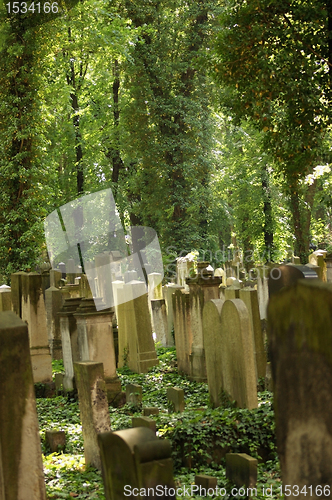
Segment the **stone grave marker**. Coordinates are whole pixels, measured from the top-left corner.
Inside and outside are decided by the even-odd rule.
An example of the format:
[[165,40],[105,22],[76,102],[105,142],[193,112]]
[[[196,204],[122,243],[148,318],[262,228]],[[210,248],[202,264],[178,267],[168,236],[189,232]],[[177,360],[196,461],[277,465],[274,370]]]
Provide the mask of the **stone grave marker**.
[[144,417],[132,417],[132,427],[146,427],[150,429],[155,433],[156,433],[156,423],[153,419],[146,417],[142,416]]
[[226,477],[231,481],[240,489],[243,485],[247,488],[256,488],[257,482],[257,459],[254,458],[244,453],[226,453]]
[[206,361],[207,377],[210,399],[214,407],[220,406],[223,386],[223,377],[221,364],[222,362],[222,343],[221,311],[225,300],[220,299],[216,299],[207,302],[204,306],[203,313],[203,328],[204,346]]
[[165,301],[167,317],[168,331],[168,339],[172,342],[170,345],[174,346],[174,339],[172,335],[172,331],[174,327],[173,308],[172,296],[174,293],[176,289],[182,289],[184,288],[180,286],[173,283],[169,283],[163,287],[163,296]]
[[104,432],[108,432],[111,428],[106,389],[104,378],[103,364],[87,361],[83,362],[74,363],[74,368],[79,400],[80,414],[83,432],[84,446],[85,464],[90,464],[101,471],[101,465],[100,454],[97,439],[98,434]]
[[[212,476],[204,475],[195,475],[195,485],[200,487],[201,488],[201,492],[203,488],[207,493],[209,489],[216,491],[217,485],[217,478]],[[206,496],[206,495],[207,494],[203,495]]]
[[1,287],[0,285],[0,312],[8,311],[12,310],[11,289],[10,287],[6,285],[2,285]]
[[192,332],[191,327],[190,304],[189,292],[185,292],[184,290],[179,289],[175,291],[172,297],[173,301],[174,327],[175,345],[176,345],[177,361],[179,373],[184,373],[190,376],[191,372],[190,355],[192,347]]
[[314,279],[317,280],[318,278],[316,271],[310,267],[302,265],[289,264],[283,265],[271,268],[269,277],[268,281],[269,295],[270,297],[275,293],[282,289],[282,288],[291,286],[297,282],[297,280],[302,279],[310,280]]
[[267,360],[264,346],[264,342],[259,312],[259,308],[257,290],[250,288],[242,288],[239,293],[239,297],[244,303],[248,309],[251,328],[253,334],[255,350],[255,356],[257,375],[257,379],[265,377],[266,373],[266,364]]
[[162,346],[167,347],[174,345],[174,341],[172,337],[169,333],[167,319],[165,299],[152,299],[150,302],[151,306],[152,322],[155,334],[156,334],[156,341],[160,343]]
[[78,345],[78,337],[76,320],[74,314],[79,306],[82,298],[66,298],[62,308],[58,314],[60,319],[60,326],[62,345],[63,360],[65,371],[65,375],[63,379],[63,384],[64,390],[70,392],[74,390],[74,369],[73,362],[80,361],[80,357]]
[[132,404],[133,405],[137,407],[141,405],[142,403],[142,386],[141,386],[137,384],[127,384],[126,387],[126,403]]
[[168,403],[170,404],[171,408],[169,409],[169,413],[174,412],[183,412],[185,407],[184,394],[184,393],[183,389],[174,387],[175,388],[167,388],[167,395]]
[[48,338],[52,359],[57,359],[55,360],[63,359],[62,348],[62,342],[60,324],[60,317],[58,314],[62,307],[62,291],[52,285],[51,287],[45,290],[45,304],[46,310],[47,328]]
[[60,431],[56,430],[50,430],[45,432],[45,441],[49,448],[51,453],[55,453],[54,452],[58,453],[64,450],[65,449],[66,441],[66,436],[65,431],[61,430]]
[[251,409],[257,407],[257,397],[256,374],[254,352],[253,336],[248,334],[250,330],[250,323],[248,310],[242,300],[238,299],[226,300],[221,311],[221,342],[220,340],[222,380],[223,389],[231,398],[231,400],[236,400],[238,407]]
[[306,495],[302,489],[306,486],[307,494],[309,493],[308,486],[312,487],[311,499],[321,498],[315,487],[332,485],[332,427],[331,423],[332,405],[331,387],[332,383],[332,286],[316,280],[299,280],[297,284],[272,295],[268,310],[268,332],[271,357],[274,392],[277,445],[284,485],[298,485],[300,492],[298,499],[304,499]]
[[46,494],[43,470],[42,456],[39,431],[29,344],[28,326],[12,311],[0,312],[0,399],[1,403],[0,408],[0,497],[3,492],[3,499],[10,500],[46,500]]
[[28,327],[30,343],[30,351],[34,382],[37,383],[52,383],[52,368],[50,350],[48,340],[45,303],[42,286],[42,276],[37,273],[21,274],[22,294],[22,319],[28,323]]
[[[175,487],[173,477],[173,463],[171,457],[171,446],[168,440],[157,438],[152,430],[144,427],[139,427],[120,431],[99,434],[98,439],[103,467],[102,466],[105,494],[106,500],[122,499],[127,496],[134,497],[136,492],[142,488],[146,489],[146,494],[140,496],[156,500],[160,498],[164,500],[175,500]],[[154,490],[148,491],[149,487]]]
[[154,415],[158,415],[159,413],[159,408],[155,407],[146,407],[144,408],[143,409],[143,415],[145,416]]
[[22,317],[22,277],[28,274],[27,273],[22,271],[21,271],[11,274],[11,294],[13,310],[19,317]]

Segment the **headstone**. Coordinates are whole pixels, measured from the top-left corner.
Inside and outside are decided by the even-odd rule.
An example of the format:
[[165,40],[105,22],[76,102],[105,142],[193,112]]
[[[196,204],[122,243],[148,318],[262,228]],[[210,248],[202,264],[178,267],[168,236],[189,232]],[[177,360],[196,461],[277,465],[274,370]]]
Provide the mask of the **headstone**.
[[257,379],[265,377],[266,371],[266,364],[267,360],[264,346],[264,342],[259,312],[259,308],[257,290],[250,288],[244,288],[240,290],[239,297],[245,304],[248,310],[251,328],[252,333],[253,331],[255,350],[255,357],[257,373]]
[[50,351],[48,340],[46,314],[45,304],[42,286],[42,278],[40,274],[34,273],[30,273],[21,276],[22,288],[22,319],[28,323],[30,346],[30,351],[34,382],[37,383],[48,383],[52,382],[52,367]]
[[79,287],[79,294],[81,298],[93,298],[93,296],[88,279],[86,275],[84,274],[82,274],[80,278]]
[[150,301],[154,299],[156,300],[163,299],[162,286],[162,274],[154,272],[149,274],[148,275],[148,293],[149,299]]
[[48,341],[49,343],[52,358],[58,360],[63,358],[62,349],[62,343],[60,325],[60,318],[58,314],[62,307],[62,292],[57,288],[52,286],[45,291],[45,301],[47,324]]
[[101,462],[99,449],[97,439],[98,434],[104,432],[108,432],[111,428],[106,389],[104,378],[103,364],[87,361],[83,362],[74,363],[75,375],[79,399],[80,414],[83,432],[85,461],[86,465],[91,465],[101,471]]
[[65,391],[70,392],[74,390],[74,369],[73,362],[80,361],[80,357],[78,345],[78,338],[76,318],[73,316],[79,306],[81,301],[81,298],[69,298],[65,300],[62,308],[58,314],[60,319],[60,326],[62,345],[63,360],[65,371],[65,375],[63,381],[63,386]]
[[138,277],[137,271],[133,270],[129,270],[124,273],[124,281],[125,283],[129,283],[129,282],[137,280],[137,276]]
[[285,264],[272,268],[271,268],[269,277],[268,281],[269,295],[270,296],[280,290],[284,287],[288,287],[294,284],[300,279],[318,279],[317,273],[311,268],[304,265]]
[[221,309],[221,336],[219,345],[221,352],[222,385],[225,393],[229,395],[232,401],[235,400],[238,407],[251,409],[257,407],[257,390],[254,351],[253,336],[247,334],[250,330],[250,323],[248,310],[241,299],[233,299],[231,300],[226,300]]
[[222,285],[225,286],[226,286],[226,272],[221,268],[216,268],[214,272],[214,277],[222,277]]
[[1,286],[0,287],[0,312],[8,311],[12,310],[11,290],[10,286],[3,285]]
[[57,395],[63,391],[63,385],[65,373],[55,373],[54,377],[55,389]]
[[146,417],[142,416],[144,417],[133,417],[132,420],[132,427],[146,427],[150,429],[155,433],[156,433],[156,423],[153,419]]
[[50,272],[50,287],[60,288],[61,283],[62,275],[61,271],[58,269],[51,269]]
[[137,407],[141,405],[142,403],[142,386],[135,384],[127,384],[126,387],[126,403],[132,404],[132,405]]
[[22,277],[28,274],[25,272],[17,272],[12,274],[11,275],[11,296],[12,300],[13,310],[19,317],[22,317]]
[[[256,488],[257,482],[257,459],[254,458],[244,453],[226,453],[226,477],[239,488],[244,486],[247,488]],[[257,496],[256,494],[251,496]]]
[[206,493],[210,489],[216,491],[217,485],[217,478],[212,476],[204,475],[195,475],[195,485],[200,487],[201,489],[200,491],[201,493],[203,488],[205,491],[205,495],[203,496],[207,496]]
[[163,287],[163,296],[165,301],[167,317],[168,331],[168,339],[172,339],[172,344],[170,345],[174,345],[174,339],[172,333],[172,332],[174,328],[173,309],[172,295],[173,295],[176,289],[182,289],[184,288],[180,286],[173,283],[169,283]]
[[203,329],[204,345],[209,393],[210,399],[213,407],[217,407],[221,405],[222,399],[223,382],[222,375],[222,369],[221,365],[222,361],[222,337],[221,316],[221,312],[224,300],[220,299],[216,299],[207,302],[204,306],[203,313]]
[[332,282],[332,254],[330,253],[331,254],[327,254],[325,258],[326,266],[326,276],[327,282]]
[[61,430],[60,431],[54,430],[50,430],[45,432],[45,441],[51,453],[58,453],[62,451],[64,451],[66,443],[66,436],[65,431]]
[[149,368],[158,364],[158,360],[152,335],[152,331],[149,311],[148,306],[148,297],[146,291],[146,287],[143,282],[133,281],[124,285],[123,288],[118,290],[118,296],[121,303],[118,307],[118,328],[119,350],[119,368],[127,364],[130,369],[137,373],[146,373]]
[[325,250],[319,250],[319,249],[315,251],[310,255],[309,256],[309,263],[315,265],[319,267],[318,275],[320,279],[324,282],[327,282],[327,268],[325,260],[326,254],[327,256],[327,251]]
[[144,408],[143,409],[143,415],[145,416],[154,415],[158,415],[159,413],[159,408],[155,407],[146,407]]
[[156,341],[160,343],[162,346],[167,347],[174,345],[173,337],[169,334],[167,320],[165,299],[153,299],[150,301],[151,307],[153,328],[156,335]]
[[111,401],[117,394],[121,392],[121,384],[116,371],[116,364],[112,320],[114,310],[110,308],[106,309],[97,310],[94,299],[82,299],[78,308],[74,315],[77,325],[79,356],[81,361],[91,361],[103,363],[105,380],[107,391],[107,395]]
[[257,275],[257,289],[259,306],[260,316],[261,320],[266,320],[267,316],[267,307],[269,299],[269,288],[268,284],[270,272],[272,267],[276,266],[268,262],[268,264],[256,267]]
[[194,256],[190,254],[188,254],[184,257],[180,257],[176,259],[177,261],[177,266],[176,264],[177,272],[177,285],[183,286],[186,291],[190,290],[186,282],[186,279],[195,275],[194,268],[195,265],[194,260]]
[[37,415],[29,345],[28,325],[12,311],[0,312],[0,455],[0,498],[8,500],[46,500],[46,493],[43,472],[42,456]]
[[173,301],[174,327],[174,331],[177,359],[178,371],[187,375],[191,374],[190,354],[192,349],[192,335],[191,326],[190,303],[189,292],[179,289],[181,290],[176,290],[172,297]]
[[231,286],[227,286],[224,290],[224,296],[225,300],[229,300],[239,298],[240,292],[240,287],[236,285],[229,285]]
[[111,266],[112,258],[111,254],[108,252],[103,253],[95,255],[95,262],[99,288],[99,293],[98,297],[100,297],[105,305],[105,308],[113,307],[114,303],[113,299],[112,278],[112,270]]
[[[271,356],[274,391],[277,446],[284,485],[290,485],[291,491],[296,484],[300,490],[310,487],[314,499],[320,498],[319,489],[332,484],[332,429],[331,424],[332,402],[331,392],[332,380],[332,290],[330,285],[314,280],[299,280],[295,286],[282,290],[271,297],[268,311],[269,341],[269,349]],[[297,498],[306,498],[303,491]]]
[[228,287],[233,286],[237,288],[238,290],[241,286],[241,284],[239,280],[232,276],[231,276],[226,279],[226,286]]
[[62,274],[62,279],[65,279],[66,277],[66,267],[65,263],[61,262],[58,265],[58,267]]
[[[158,498],[165,500],[176,500],[175,487],[173,477],[173,465],[171,457],[170,441],[157,438],[152,430],[144,427],[138,427],[115,432],[99,434],[98,439],[103,466],[102,468],[106,500],[115,499],[121,499],[127,496],[134,497],[137,492],[144,488],[146,494],[140,497],[148,497],[154,500]],[[151,487],[155,494],[151,496],[152,490],[148,491]]]
[[174,387],[175,388],[167,388],[167,396],[168,402],[170,406],[169,412],[183,412],[185,407],[184,397],[184,393],[183,389]]

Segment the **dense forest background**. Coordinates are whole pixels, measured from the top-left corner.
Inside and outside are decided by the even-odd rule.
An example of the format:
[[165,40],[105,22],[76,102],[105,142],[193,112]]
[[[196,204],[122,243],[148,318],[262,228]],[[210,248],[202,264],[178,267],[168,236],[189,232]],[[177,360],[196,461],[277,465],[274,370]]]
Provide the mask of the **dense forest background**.
[[195,249],[216,266],[229,259],[230,252],[241,252],[248,266],[254,262],[280,261],[295,253],[306,263],[310,244],[332,251],[331,138],[330,116],[331,110],[332,2],[261,0],[244,1],[192,0],[87,0],[75,2],[56,2],[56,12],[36,12],[36,4],[27,1],[27,12],[13,13],[13,3],[2,4],[0,15],[0,228],[0,272],[6,280],[12,271],[32,269],[46,257],[43,222],[48,213],[76,197],[111,187],[124,226],[145,225],[157,230],[166,263]]

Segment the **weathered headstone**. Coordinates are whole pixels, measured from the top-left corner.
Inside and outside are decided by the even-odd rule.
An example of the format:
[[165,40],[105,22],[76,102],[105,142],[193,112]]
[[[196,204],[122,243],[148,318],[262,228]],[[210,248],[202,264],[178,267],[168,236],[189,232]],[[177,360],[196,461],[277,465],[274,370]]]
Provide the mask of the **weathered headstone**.
[[13,310],[19,317],[22,317],[22,277],[28,274],[27,273],[22,271],[21,271],[11,274],[11,296],[12,300]]
[[108,432],[111,428],[106,389],[104,378],[103,364],[87,361],[83,362],[74,363],[75,376],[79,399],[80,414],[83,432],[85,461],[86,465],[92,465],[101,471],[101,465],[100,454],[97,439],[98,434],[104,432]]
[[260,316],[261,320],[266,320],[267,316],[267,307],[269,299],[269,288],[268,284],[271,268],[276,266],[270,263],[260,266],[256,266],[257,278],[257,289],[259,306]]
[[314,279],[317,280],[318,278],[316,271],[310,267],[303,265],[295,265],[289,263],[289,264],[277,266],[271,268],[268,281],[269,295],[270,296],[285,287],[291,286],[297,282],[297,280],[302,279],[310,280]]
[[222,369],[221,365],[222,361],[222,343],[221,310],[225,300],[219,299],[209,301],[204,305],[203,314],[203,329],[204,345],[209,393],[211,402],[214,407],[220,406],[222,400],[221,397],[223,388]]
[[325,250],[319,250],[319,249],[315,251],[310,255],[309,256],[309,263],[315,265],[319,267],[318,274],[319,278],[324,282],[327,282],[327,268],[325,260],[326,254],[327,256],[327,251]]
[[53,286],[52,286],[45,291],[45,301],[47,324],[47,329],[49,345],[50,345],[51,355],[53,359],[63,359],[62,348],[62,343],[60,325],[60,318],[58,314],[62,307],[62,295],[61,290]]
[[167,396],[168,402],[170,406],[169,412],[183,412],[185,407],[184,394],[184,393],[183,389],[174,387],[172,388],[167,388]]
[[156,341],[160,343],[162,346],[167,347],[174,345],[173,337],[169,334],[167,320],[165,300],[163,299],[152,299],[150,302],[151,306],[152,320],[153,328],[156,335]]
[[63,360],[65,371],[65,375],[63,381],[64,390],[69,392],[74,390],[74,369],[73,362],[80,361],[80,357],[78,345],[78,338],[76,318],[73,316],[79,306],[81,301],[81,298],[69,298],[65,300],[62,308],[58,314],[60,319],[60,326],[62,345]]
[[137,373],[146,373],[149,368],[158,364],[152,332],[149,309],[148,308],[148,300],[145,283],[137,281],[134,281],[124,284],[123,288],[118,290],[118,297],[121,303],[118,307],[118,328],[119,350],[119,368],[127,364],[130,369]]
[[134,497],[144,487],[146,495],[140,495],[155,500],[159,498],[163,500],[176,500],[173,476],[173,465],[171,457],[170,441],[157,438],[152,430],[144,427],[138,427],[110,433],[103,433],[98,436],[100,451],[103,467],[102,466],[105,494],[106,500],[121,499],[125,497]]
[[[240,489],[243,485],[247,488],[256,488],[257,482],[257,459],[254,458],[244,453],[226,453],[226,477],[232,482]],[[251,496],[257,496],[256,494]]]
[[180,257],[176,259],[177,261],[177,266],[176,264],[177,272],[177,285],[183,286],[186,291],[190,290],[186,282],[186,279],[191,276],[195,276],[194,268],[195,264],[194,260],[194,256],[190,254],[188,254],[184,257]]
[[156,423],[153,419],[146,417],[142,416],[144,417],[133,417],[132,420],[132,427],[146,427],[150,429],[155,433],[156,433]]
[[103,363],[105,380],[108,396],[111,401],[121,390],[121,384],[117,375],[113,334],[112,319],[114,312],[111,308],[107,309],[97,310],[94,299],[82,299],[78,308],[74,315],[77,325],[79,356],[81,361],[91,361]]
[[21,275],[22,291],[22,319],[27,321],[29,330],[30,348],[31,359],[34,381],[36,383],[48,383],[52,382],[52,368],[50,350],[48,340],[46,314],[45,304],[42,286],[42,278],[40,274],[34,273]]
[[146,407],[144,408],[143,409],[143,415],[145,416],[154,415],[158,415],[159,413],[159,408],[155,407]]
[[7,500],[46,500],[46,496],[39,431],[30,355],[28,329],[27,324],[11,311],[0,313],[0,453],[0,498]]
[[137,407],[138,406],[142,404],[142,386],[141,386],[137,384],[127,384],[126,387],[126,403],[132,404],[133,405]]
[[232,284],[233,285],[227,286],[224,290],[224,296],[225,300],[229,300],[239,298],[240,291],[240,287]]
[[[204,475],[195,475],[195,485],[205,490],[205,494],[210,489],[215,491],[217,487],[217,478],[212,476]],[[206,494],[203,496],[207,496]]]
[[8,311],[12,310],[11,290],[10,286],[5,285],[1,285],[3,286],[0,286],[0,312]]
[[298,486],[300,493],[298,498],[303,500],[311,487],[310,497],[314,499],[320,498],[319,489],[332,484],[332,428],[331,424],[332,404],[331,388],[332,384],[332,290],[330,285],[315,280],[300,280],[295,286],[282,290],[271,297],[268,310],[269,340],[269,348],[271,355],[275,409],[277,446],[284,485],[290,485],[292,492],[294,485]]
[[220,340],[222,377],[223,389],[232,399],[236,401],[239,407],[251,409],[257,407],[257,393],[254,351],[253,336],[247,334],[250,330],[250,323],[248,310],[241,299],[233,299],[231,300],[226,300],[221,311],[221,342]]
[[174,345],[174,339],[172,335],[172,331],[174,327],[173,310],[172,296],[174,293],[176,289],[182,289],[184,288],[179,285],[173,284],[174,283],[169,283],[163,287],[163,295],[165,302],[167,315],[168,333],[168,339],[172,339],[171,340],[172,343],[169,345]]
[[263,336],[260,317],[259,312],[259,308],[257,290],[250,288],[245,288],[240,290],[239,294],[239,298],[244,302],[248,310],[249,314],[251,329],[254,337],[255,353],[255,357],[257,373],[257,378],[265,377],[266,373],[266,362],[267,362]]
[[61,271],[58,269],[51,269],[49,273],[50,275],[50,287],[60,288],[61,283],[62,275]]
[[112,272],[111,263],[113,259],[111,254],[109,252],[105,252],[95,256],[95,262],[99,288],[99,293],[98,297],[100,297],[105,305],[105,308],[112,307],[114,303],[113,299],[112,278]]
[[65,431],[61,430],[60,431],[56,430],[50,430],[45,432],[45,441],[51,453],[58,453],[62,451],[64,451],[66,443],[66,438]]
[[189,292],[180,289],[175,291],[172,297],[173,301],[174,327],[174,332],[177,358],[178,372],[190,375],[191,371],[190,358],[189,359],[192,347],[192,334],[190,320],[191,322],[190,309],[190,303]]

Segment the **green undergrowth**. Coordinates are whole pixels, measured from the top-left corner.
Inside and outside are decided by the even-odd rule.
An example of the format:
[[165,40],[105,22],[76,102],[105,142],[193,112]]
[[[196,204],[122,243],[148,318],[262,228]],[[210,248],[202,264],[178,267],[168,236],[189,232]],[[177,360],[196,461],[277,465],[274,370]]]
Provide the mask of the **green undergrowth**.
[[[142,407],[159,407],[160,413],[149,417],[156,421],[157,436],[171,440],[176,486],[180,487],[187,486],[179,498],[201,498],[196,494],[191,495],[191,486],[195,481],[195,474],[205,474],[215,476],[218,481],[218,487],[227,490],[227,499],[244,497],[231,495],[232,486],[225,477],[225,454],[229,452],[245,452],[259,460],[258,472],[257,498],[267,497],[262,488],[272,487],[272,498],[280,498],[277,489],[280,485],[280,472],[275,446],[275,433],[272,394],[267,392],[259,392],[259,408],[252,410],[240,409],[229,403],[221,408],[212,409],[209,404],[207,384],[193,382],[179,375],[176,368],[176,356],[175,349],[158,348],[159,365],[151,369],[148,374],[135,374],[124,368],[118,371],[124,391],[127,383],[142,385]],[[50,399],[37,399],[37,408],[39,419],[48,499],[53,500],[62,498],[97,499],[104,500],[102,480],[100,472],[92,468],[85,468],[82,432],[79,413],[79,406],[76,400],[61,396]],[[142,408],[136,408],[126,403],[122,408],[110,408],[111,427],[114,431],[131,427],[131,418],[142,414]],[[66,448],[61,454],[49,454],[44,442],[45,430],[65,430],[67,439]],[[179,387],[184,390],[186,407],[183,413],[169,413],[166,395],[167,387]],[[62,372],[61,362],[52,368]]]

